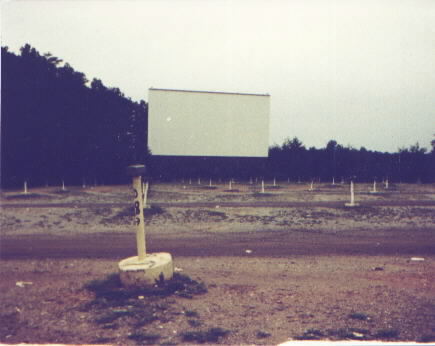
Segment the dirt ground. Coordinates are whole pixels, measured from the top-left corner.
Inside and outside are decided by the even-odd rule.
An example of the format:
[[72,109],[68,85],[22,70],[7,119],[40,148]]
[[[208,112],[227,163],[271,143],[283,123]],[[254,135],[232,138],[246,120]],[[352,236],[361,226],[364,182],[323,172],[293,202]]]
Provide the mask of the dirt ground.
[[63,192],[59,187],[31,188],[26,195],[21,191],[2,191],[0,198],[0,303],[0,343],[135,344],[186,344],[205,343],[238,344],[276,344],[291,340],[328,339],[332,340],[435,341],[435,185],[390,184],[389,190],[378,184],[378,193],[370,193],[372,185],[356,184],[356,208],[345,208],[344,203],[349,201],[349,185],[314,184],[314,191],[308,191],[309,184],[268,183],[264,194],[260,192],[260,185],[234,182],[230,191],[228,183],[206,182],[152,183],[145,214],[148,252],[164,251],[173,254],[177,275],[174,281],[147,291],[128,292],[119,285],[116,265],[121,259],[135,255],[136,248],[131,205],[133,195],[128,186],[69,187]]

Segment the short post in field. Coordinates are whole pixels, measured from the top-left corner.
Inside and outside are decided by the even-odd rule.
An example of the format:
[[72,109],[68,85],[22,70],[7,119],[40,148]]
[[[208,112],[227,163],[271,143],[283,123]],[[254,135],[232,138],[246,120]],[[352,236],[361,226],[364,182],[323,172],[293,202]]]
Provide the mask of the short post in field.
[[63,191],[67,190],[65,188],[65,183],[63,179],[62,182],[62,191]]
[[332,177],[332,185],[335,185],[335,177]]
[[232,179],[230,179],[229,182],[229,190],[232,190]]
[[143,204],[144,199],[142,181],[141,175],[137,175],[132,177],[132,183],[134,194],[134,216],[135,218],[134,222],[136,226],[136,237],[137,249],[138,257],[139,261],[144,260],[146,255],[145,234],[145,230],[143,210],[144,202]]
[[145,208],[149,208],[149,206],[147,204],[147,198],[149,187],[149,183],[147,180],[145,184],[143,181],[142,185],[143,183],[143,207]]
[[275,188],[276,186],[276,179],[274,176],[273,185]]
[[355,203],[354,185],[353,181],[351,181],[350,186],[350,203],[345,203],[345,206],[348,207],[355,207],[359,205],[358,203]]
[[389,182],[388,177],[385,182],[385,189],[389,189]]
[[212,187],[212,180],[210,177],[209,183],[209,187]]
[[313,191],[314,189],[314,182],[312,179],[309,190],[307,191]]
[[198,185],[201,185],[201,180],[199,176],[198,179]]
[[262,180],[261,185],[261,193],[263,193],[264,195],[265,191],[264,180]]
[[145,190],[149,188],[142,184],[142,176],[146,173],[144,165],[134,165],[128,167],[127,173],[132,177],[132,181],[134,196],[134,222],[136,229],[136,234],[137,256],[127,258],[119,262],[120,278],[124,286],[148,286],[153,285],[162,278],[166,280],[172,278],[173,274],[173,269],[172,256],[168,253],[155,253],[151,254],[147,253],[146,248],[145,227],[143,210],[144,206]]
[[23,190],[24,194],[26,194],[28,193],[27,185],[27,181],[24,181],[24,192]]
[[373,185],[373,190],[369,192],[373,193],[377,193],[376,180],[374,180]]

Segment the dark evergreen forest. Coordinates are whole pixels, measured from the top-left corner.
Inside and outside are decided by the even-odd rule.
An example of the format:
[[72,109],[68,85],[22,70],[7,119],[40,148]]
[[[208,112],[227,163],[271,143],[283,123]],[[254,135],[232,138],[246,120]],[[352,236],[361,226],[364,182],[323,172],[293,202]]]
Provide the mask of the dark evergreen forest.
[[1,181],[3,187],[21,185],[25,179],[32,185],[53,184],[59,185],[62,179],[70,185],[81,184],[83,179],[90,183],[119,183],[125,180],[125,167],[133,162],[144,161],[147,155],[146,145],[147,131],[147,104],[142,101],[137,103],[124,96],[118,88],[106,88],[101,80],[95,79],[89,83],[84,74],[76,71],[67,63],[49,53],[42,55],[29,45],[24,45],[19,56],[9,52],[6,47],[2,47],[1,86],[2,90],[1,119]]
[[152,157],[147,148],[147,105],[144,101],[136,102],[127,97],[117,88],[107,88],[99,78],[89,82],[84,74],[75,70],[67,63],[49,53],[41,54],[29,45],[24,45],[17,56],[5,47],[1,48],[1,187],[22,186],[24,180],[35,186],[48,184],[59,185],[63,179],[68,185],[104,183],[109,184],[127,183],[128,179],[125,170],[128,165],[136,163],[145,163],[152,168],[149,172],[153,179],[194,178],[240,178],[259,177],[296,180],[315,180],[327,181],[352,178],[362,182],[385,178],[397,182],[435,182],[435,140],[430,152],[416,144],[408,148],[398,149],[397,153],[385,153],[342,146],[332,139],[322,149],[306,148],[298,138],[288,139],[281,145],[271,146],[268,159],[230,158],[200,158]]

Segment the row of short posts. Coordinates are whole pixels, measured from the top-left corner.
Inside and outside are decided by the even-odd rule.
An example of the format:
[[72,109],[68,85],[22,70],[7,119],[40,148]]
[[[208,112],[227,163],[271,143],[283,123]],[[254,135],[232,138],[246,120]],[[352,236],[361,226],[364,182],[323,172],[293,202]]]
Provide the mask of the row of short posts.
[[[26,181],[24,181],[23,192],[24,194],[28,194],[28,182]],[[61,191],[66,191],[66,187],[65,182],[63,179],[61,182]],[[85,189],[87,187],[85,178],[84,180],[83,178],[82,183],[82,188]],[[97,186],[97,184],[95,180],[94,186]],[[44,185],[47,187],[48,187],[48,182]]]

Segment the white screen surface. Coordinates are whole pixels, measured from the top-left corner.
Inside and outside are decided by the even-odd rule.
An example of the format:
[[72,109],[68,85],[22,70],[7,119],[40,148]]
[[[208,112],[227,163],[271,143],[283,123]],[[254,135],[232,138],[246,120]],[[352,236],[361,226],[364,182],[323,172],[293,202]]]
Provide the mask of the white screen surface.
[[190,156],[268,157],[268,150],[270,95],[244,94],[159,89],[149,89],[148,132],[148,145],[153,155]]

